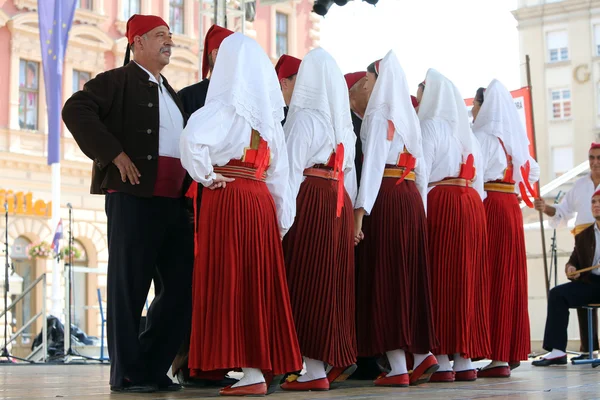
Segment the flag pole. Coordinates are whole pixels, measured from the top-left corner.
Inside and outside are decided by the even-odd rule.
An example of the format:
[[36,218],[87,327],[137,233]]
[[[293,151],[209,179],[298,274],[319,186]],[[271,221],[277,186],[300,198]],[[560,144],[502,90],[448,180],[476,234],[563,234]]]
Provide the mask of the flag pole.
[[[60,163],[53,163],[51,167],[52,207],[51,211],[52,215],[51,223],[55,230],[60,220],[60,207],[61,195],[60,190],[61,184],[60,167]],[[61,293],[61,272],[58,257],[54,257],[52,265],[52,288],[51,293],[52,301],[51,314],[57,317],[60,317],[63,311],[62,303],[63,299]]]
[[[530,65],[530,58],[528,54],[526,56],[526,68],[527,84],[529,91],[531,109],[530,109],[532,124],[532,132],[533,146],[536,160],[537,162],[537,148],[535,128],[535,124],[533,100]],[[545,284],[546,288],[546,294],[547,300],[549,295],[549,278],[547,256],[545,235],[543,211],[539,211],[540,231],[541,235],[543,259]],[[541,196],[540,189],[541,185],[539,179],[536,184],[536,189],[538,196]]]

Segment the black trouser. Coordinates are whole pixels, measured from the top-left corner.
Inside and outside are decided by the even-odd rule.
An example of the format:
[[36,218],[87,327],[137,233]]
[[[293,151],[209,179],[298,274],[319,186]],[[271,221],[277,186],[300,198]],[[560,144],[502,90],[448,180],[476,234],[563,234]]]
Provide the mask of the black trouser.
[[[150,198],[141,198],[119,192],[106,195],[106,212],[108,220],[108,237],[109,255],[107,285],[107,337],[111,366],[110,385],[122,386],[125,380],[136,383],[147,382],[157,382],[164,378],[182,340],[191,316],[191,299],[193,256],[193,233],[189,215],[184,205],[184,200],[158,197]],[[155,298],[148,311],[145,331],[139,336],[140,319],[153,277],[157,289]]]
[[[581,344],[580,345],[580,351],[585,353],[589,353],[588,326],[588,317],[587,310],[579,308],[577,311],[579,325],[580,337]],[[599,350],[598,329],[598,314],[596,308],[592,312],[593,326],[593,341],[592,341],[594,348],[593,350]]]
[[567,283],[557,286],[551,290],[549,294],[547,316],[544,338],[543,348],[548,351],[555,349],[566,351],[567,341],[567,331],[569,319],[569,308],[577,308],[592,303],[600,303],[600,276],[590,275],[589,282],[575,281]]

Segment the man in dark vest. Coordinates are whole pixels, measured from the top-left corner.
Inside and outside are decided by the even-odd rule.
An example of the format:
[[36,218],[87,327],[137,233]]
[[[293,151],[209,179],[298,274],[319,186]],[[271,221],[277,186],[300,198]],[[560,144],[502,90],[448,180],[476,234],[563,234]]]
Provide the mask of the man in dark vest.
[[[81,149],[93,162],[91,193],[105,196],[109,258],[107,281],[107,336],[111,366],[110,383],[111,391],[140,393],[181,389],[166,375],[191,319],[191,288],[193,261],[193,234],[184,196],[190,180],[180,161],[179,139],[186,121],[182,104],[174,91],[160,72],[169,62],[173,44],[169,27],[160,17],[148,15],[133,15],[126,24],[128,43],[125,66],[102,73],[85,84],[84,89],[74,94],[63,107],[63,120]],[[153,278],[160,295],[155,298],[148,311],[146,329],[138,336],[141,315]],[[133,60],[129,62],[129,49],[133,52]]]
[[[183,104],[183,108],[187,115],[190,116],[204,105],[208,91],[210,79],[209,78],[215,64],[219,46],[224,39],[234,32],[214,24],[207,32],[204,43],[202,67],[202,81],[187,87],[179,91],[178,95]],[[188,355],[189,351],[191,326],[188,324],[186,328],[184,340],[172,364],[172,372],[181,384],[187,387],[220,386],[226,386],[236,381],[225,379],[222,372],[203,372],[191,378],[188,366]],[[200,204],[203,186],[198,184],[196,203],[196,210],[200,210]]]
[[565,271],[571,282],[559,285],[550,290],[548,300],[547,317],[544,336],[543,347],[549,353],[542,358],[533,362],[532,365],[542,367],[554,365],[563,365],[567,364],[566,348],[567,344],[567,331],[569,319],[569,308],[579,308],[586,305],[600,303],[600,268],[589,270],[582,272],[577,272],[600,264],[600,190],[594,193],[591,200],[591,208],[595,222],[575,237],[575,247],[566,267]]

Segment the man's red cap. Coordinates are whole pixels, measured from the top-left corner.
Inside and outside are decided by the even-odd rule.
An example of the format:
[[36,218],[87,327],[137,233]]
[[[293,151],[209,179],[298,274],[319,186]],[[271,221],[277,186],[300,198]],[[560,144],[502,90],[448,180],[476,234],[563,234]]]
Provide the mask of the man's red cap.
[[141,36],[155,28],[161,26],[165,26],[170,29],[168,25],[161,17],[152,15],[145,15],[135,14],[128,19],[126,26],[126,36],[130,45],[133,44],[135,36]]
[[590,150],[596,149],[600,149],[600,143],[595,143],[593,142],[590,147]]
[[349,91],[358,81],[360,81],[363,77],[367,76],[365,71],[358,71],[360,72],[356,72],[345,74],[344,78],[345,78],[347,85]]
[[600,190],[596,191],[593,195],[592,198],[598,196],[600,196]]
[[414,108],[418,107],[419,103],[417,98],[415,96],[411,95],[410,98],[411,96],[411,101]]
[[275,67],[275,70],[277,74],[278,80],[290,77],[297,74],[300,68],[301,60],[292,56],[284,54],[279,59]]
[[205,37],[204,47],[203,51],[202,68],[202,77],[204,80],[207,76],[210,69],[208,58],[209,53],[210,53],[214,50],[219,48],[223,40],[234,33],[234,32],[225,28],[221,27],[217,25],[213,25],[208,31]]

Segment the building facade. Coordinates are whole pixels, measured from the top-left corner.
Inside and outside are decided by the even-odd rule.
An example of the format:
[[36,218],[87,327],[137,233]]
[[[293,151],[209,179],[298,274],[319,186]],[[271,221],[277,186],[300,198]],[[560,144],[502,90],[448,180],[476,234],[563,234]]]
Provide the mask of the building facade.
[[[51,210],[51,171],[46,161],[47,147],[47,120],[38,26],[37,0],[6,0],[0,2],[0,210],[4,216],[6,200],[9,215],[8,236],[10,261],[14,266],[13,281],[22,278],[22,287],[13,284],[13,296],[44,273],[48,274],[48,288],[45,300],[40,285],[19,304],[11,315],[13,333],[40,311],[44,300],[50,307],[52,259],[29,256],[30,247],[43,241],[51,243],[55,228],[50,224]],[[126,46],[125,27],[128,17],[135,13],[160,15],[170,25],[175,45],[170,64],[162,71],[176,91],[198,81],[199,51],[205,32],[214,23],[209,12],[203,12],[212,4],[212,0],[79,0],[69,38],[64,67],[63,101],[99,73],[122,65]],[[98,288],[104,302],[106,298],[106,269],[108,258],[106,235],[106,221],[103,196],[89,196],[91,162],[81,152],[67,129],[63,125],[61,137],[61,213],[65,238],[72,232],[76,249],[73,280],[74,322],[89,335],[100,336],[100,325]],[[247,3],[246,21],[242,24],[240,12],[227,18],[227,27],[245,34],[256,39],[274,62],[284,53],[300,57],[319,44],[320,17],[311,12],[313,0],[265,0],[263,4]],[[28,354],[32,338],[42,329],[41,319],[26,331],[27,335],[17,341],[13,351],[22,355]],[[72,206],[73,224],[69,227],[67,203]],[[228,7],[240,9],[238,2],[228,0]],[[5,232],[5,223],[2,217],[0,231]],[[4,283],[4,271],[0,280]]]
[[[590,142],[600,140],[600,0],[519,0],[517,9],[512,13],[518,22],[521,60],[528,54],[531,59],[531,73],[538,154],[538,160],[542,168],[541,181],[546,183],[586,160]],[[527,84],[524,67],[522,71],[522,86]]]

